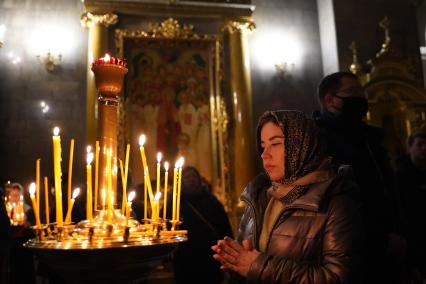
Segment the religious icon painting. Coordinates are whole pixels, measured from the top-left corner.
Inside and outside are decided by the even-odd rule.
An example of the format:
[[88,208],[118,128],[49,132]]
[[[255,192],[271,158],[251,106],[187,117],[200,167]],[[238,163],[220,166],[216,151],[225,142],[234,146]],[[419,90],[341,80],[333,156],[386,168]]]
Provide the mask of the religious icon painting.
[[[191,26],[180,26],[176,20],[170,19],[160,24],[152,25],[149,31],[116,30],[116,43],[119,55],[127,60],[129,71],[125,80],[124,101],[121,118],[122,122],[121,144],[130,143],[133,149],[138,149],[137,138],[143,132],[147,138],[145,149],[150,166],[150,173],[154,170],[157,152],[162,152],[164,157],[173,165],[174,161],[182,155],[185,159],[185,165],[197,167],[205,181],[214,187],[223,187],[227,175],[225,171],[226,151],[222,140],[227,136],[226,125],[217,122],[226,120],[226,113],[221,95],[221,83],[219,78],[221,55],[220,49],[222,40],[220,36],[211,35],[200,36],[194,33]],[[139,157],[135,154],[130,161],[134,183],[142,182],[143,178]]]

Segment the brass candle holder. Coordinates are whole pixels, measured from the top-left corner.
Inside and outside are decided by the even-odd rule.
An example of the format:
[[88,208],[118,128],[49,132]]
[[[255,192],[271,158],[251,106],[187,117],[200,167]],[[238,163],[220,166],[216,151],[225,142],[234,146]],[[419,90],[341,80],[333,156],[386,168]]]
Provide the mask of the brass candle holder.
[[[72,283],[119,283],[144,278],[149,271],[154,268],[154,264],[171,253],[179,243],[187,240],[186,231],[175,230],[180,221],[169,221],[172,225],[173,231],[167,231],[167,221],[162,219],[144,220],[143,224],[132,218],[127,219],[121,210],[117,208],[117,198],[114,199],[113,209],[104,202],[100,193],[98,201],[99,207],[94,209],[93,219],[82,221],[76,224],[67,223],[60,227],[55,223],[35,229],[37,237],[27,242],[24,246],[34,251],[39,257],[40,261],[45,263],[54,271]],[[119,94],[122,89],[123,79],[127,71],[125,62],[116,58],[105,57],[96,60],[92,67],[95,76],[96,86],[98,90],[99,130],[100,149],[110,149],[111,160],[106,159],[105,151],[101,151],[99,162],[99,169],[105,169],[108,165],[111,169],[111,161],[117,161],[117,151],[118,117]],[[112,180],[111,173],[99,170],[99,188],[106,188],[110,196],[117,197],[116,176]],[[95,279],[87,275],[96,275]]]

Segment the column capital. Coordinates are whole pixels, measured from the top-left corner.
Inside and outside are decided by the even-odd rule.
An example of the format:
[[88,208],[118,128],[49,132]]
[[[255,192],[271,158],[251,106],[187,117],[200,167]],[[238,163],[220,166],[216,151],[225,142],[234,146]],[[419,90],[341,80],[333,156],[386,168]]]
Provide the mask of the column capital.
[[256,26],[254,22],[250,20],[251,21],[228,21],[225,25],[222,30],[227,32],[229,33],[233,33],[249,31],[253,31],[256,27]]
[[95,25],[100,24],[108,28],[109,26],[114,25],[118,22],[118,17],[117,15],[112,13],[102,14],[101,15],[97,14],[93,14],[89,12],[84,12],[81,16],[80,22],[83,27],[88,28],[89,28]]

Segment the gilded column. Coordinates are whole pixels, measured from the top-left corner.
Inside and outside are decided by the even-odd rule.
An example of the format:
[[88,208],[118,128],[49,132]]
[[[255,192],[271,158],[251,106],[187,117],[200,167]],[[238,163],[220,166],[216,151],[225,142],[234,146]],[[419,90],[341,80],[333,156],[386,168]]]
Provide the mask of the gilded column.
[[[230,89],[232,98],[233,118],[233,150],[234,172],[233,187],[235,191],[235,203],[237,203],[239,196],[246,185],[255,176],[255,164],[253,160],[254,154],[254,149],[252,103],[252,96],[250,70],[247,36],[248,32],[254,29],[255,25],[251,22],[243,22],[231,21],[226,24],[225,30],[228,34],[229,38],[230,66]],[[236,165],[243,165],[237,169]]]
[[97,15],[86,12],[81,15],[81,22],[82,26],[88,29],[88,43],[87,66],[87,86],[86,93],[87,91],[86,102],[86,143],[94,146],[97,135],[97,126],[98,122],[97,107],[97,93],[94,76],[91,70],[91,64],[95,58],[102,57],[108,50],[108,27],[117,23],[118,19],[117,15],[110,13],[102,15]]

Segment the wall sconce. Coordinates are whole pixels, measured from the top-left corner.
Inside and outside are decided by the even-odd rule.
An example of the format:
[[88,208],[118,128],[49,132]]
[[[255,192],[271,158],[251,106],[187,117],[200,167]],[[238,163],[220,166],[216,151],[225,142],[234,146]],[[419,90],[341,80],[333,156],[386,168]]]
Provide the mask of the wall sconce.
[[285,77],[295,68],[295,64],[294,63],[282,62],[284,63],[275,64],[275,68],[277,72],[281,77]]
[[272,73],[274,71],[279,77],[285,77],[294,71],[296,63],[300,64],[303,51],[303,47],[301,44],[297,33],[293,33],[279,29],[275,30],[271,29],[263,33],[259,33],[259,36],[254,36],[253,41],[253,51],[254,59],[262,70]]
[[4,37],[6,30],[6,26],[3,24],[1,24],[0,27],[0,49],[3,46],[4,42]]
[[28,39],[27,45],[30,53],[34,54],[40,62],[44,64],[47,72],[51,73],[55,71],[60,64],[63,64],[65,58],[69,58],[75,44],[75,39],[76,37],[73,31],[64,27],[59,24],[49,23],[34,29],[31,36]]
[[[55,69],[60,63],[62,59],[62,55],[60,54],[59,54],[55,57],[49,50],[43,59],[43,61],[45,65],[46,70],[49,72],[53,72]],[[39,55],[37,55],[38,60],[41,60],[41,56]]]

